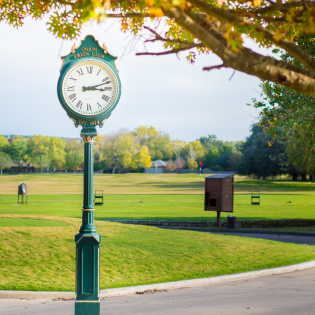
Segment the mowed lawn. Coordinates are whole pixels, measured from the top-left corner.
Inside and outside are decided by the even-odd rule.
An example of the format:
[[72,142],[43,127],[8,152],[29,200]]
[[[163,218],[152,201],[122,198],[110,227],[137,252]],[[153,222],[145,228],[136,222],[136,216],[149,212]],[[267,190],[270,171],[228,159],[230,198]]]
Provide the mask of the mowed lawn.
[[[202,175],[201,181],[198,174],[113,174],[94,174],[94,189],[103,190],[105,194],[204,194],[204,178],[210,175]],[[29,194],[83,194],[83,174],[53,174],[48,176],[45,174],[23,174],[22,176],[18,175],[0,175],[0,194],[17,194],[17,186],[23,182],[27,184],[29,188]],[[293,182],[289,180],[282,179],[273,181],[248,179],[244,177],[235,176],[235,194],[246,194],[258,189],[264,194],[315,194],[315,183],[307,182]]]
[[[97,219],[131,219],[154,220],[214,220],[216,212],[204,212],[204,176],[200,182],[199,174],[129,174],[117,175],[105,174],[101,175],[97,174],[94,178],[94,189],[104,190],[104,206],[96,206],[95,215]],[[32,175],[12,175],[0,176],[0,213],[35,215],[42,215],[79,218],[81,216],[83,176],[79,174],[69,174],[55,175],[36,174]],[[294,182],[282,179],[273,181],[256,180],[235,176],[234,214],[239,220],[253,219],[314,218],[315,210],[315,184],[310,182]],[[17,205],[17,185],[24,181],[29,187],[28,204]],[[261,206],[251,206],[250,198],[251,190],[261,190]],[[227,214],[222,214],[222,219],[226,218]]]
[[[315,247],[311,246],[290,244],[264,240],[196,232],[190,231],[163,230],[155,227],[130,225],[105,222],[97,222],[98,233],[102,235],[100,269],[101,289],[198,278],[221,275],[281,266],[315,259]],[[17,218],[16,224],[11,227],[0,227],[0,290],[22,290],[75,291],[75,249],[74,236],[78,231],[82,220],[78,219],[47,217],[28,217],[32,221],[40,219],[51,220],[51,227],[37,226],[28,226],[28,219],[14,214],[10,219]],[[0,216],[0,221],[9,219],[7,214],[6,217]],[[60,223],[66,225],[60,228]]]
[[[186,231],[166,230],[148,226],[118,224],[99,220],[96,224],[98,231],[102,236],[101,251],[101,289],[214,276],[286,265],[315,259],[315,247],[241,237]],[[82,175],[47,175],[36,174],[19,176],[0,176],[0,289],[5,290],[34,290],[73,291],[75,284],[75,249],[74,236],[78,231],[81,224],[82,192]],[[215,220],[215,213],[203,211],[204,179],[200,180],[197,174],[182,175],[172,174],[160,175],[138,174],[127,174],[123,175],[95,175],[94,189],[104,189],[104,206],[96,206],[95,215],[97,219],[154,219],[177,220]],[[314,218],[315,184],[285,181],[260,181],[236,177],[234,211],[239,220],[246,219]],[[17,204],[17,185],[24,182],[29,186],[28,204]],[[250,206],[250,193],[252,189],[261,189],[261,206]]]
[[[95,219],[121,219],[162,220],[215,220],[216,212],[208,211],[204,211],[204,199],[203,195],[159,195],[155,194],[151,195],[104,195],[104,206],[95,206]],[[315,217],[315,196],[313,195],[261,195],[261,206],[255,206],[250,204],[250,195],[244,195],[236,194],[234,202],[234,211],[233,215],[237,216],[238,220],[253,219],[273,219],[298,218],[309,219]],[[0,214],[44,215],[48,216],[81,218],[81,213],[83,195],[30,195],[28,199],[28,204],[17,204],[16,196],[10,195],[0,195]],[[228,213],[222,213],[222,219],[225,220]]]

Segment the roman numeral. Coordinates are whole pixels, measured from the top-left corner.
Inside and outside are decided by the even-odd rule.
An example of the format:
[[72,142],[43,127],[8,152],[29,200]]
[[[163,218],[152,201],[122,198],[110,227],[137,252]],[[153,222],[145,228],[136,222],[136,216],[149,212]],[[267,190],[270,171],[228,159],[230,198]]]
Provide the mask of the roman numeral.
[[81,110],[82,108],[83,103],[81,101],[80,100],[76,105],[76,107],[80,108]]
[[87,111],[91,111],[91,105],[89,104],[87,104]]
[[112,89],[112,87],[104,87],[104,90],[107,91],[111,91]]
[[92,74],[93,70],[93,66],[89,66],[91,67],[86,67],[87,69],[87,73]]
[[79,73],[80,77],[82,75],[84,75],[84,74],[81,68],[79,69],[81,70],[75,70]]
[[68,91],[74,91],[74,86],[69,87],[68,85],[67,90]]
[[100,74],[101,69],[100,69],[97,74],[98,77],[99,72]]
[[104,82],[109,79],[107,76],[106,78],[101,81]]
[[102,109],[102,106],[97,102],[98,107],[101,107]]
[[69,79],[76,81],[78,80],[72,77]]
[[102,99],[106,101],[107,103],[109,99],[109,97],[107,95],[103,94],[102,97]]
[[73,101],[72,102],[76,100],[76,94],[75,93],[70,95],[69,94],[69,99]]

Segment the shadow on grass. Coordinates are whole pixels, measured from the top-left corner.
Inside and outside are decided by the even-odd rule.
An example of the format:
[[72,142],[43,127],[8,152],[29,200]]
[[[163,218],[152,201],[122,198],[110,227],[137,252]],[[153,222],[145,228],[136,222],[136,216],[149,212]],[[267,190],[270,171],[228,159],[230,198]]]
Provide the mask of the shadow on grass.
[[[175,216],[171,218],[169,217],[151,217],[147,216],[137,217],[117,217],[117,218],[102,216],[97,216],[96,215],[95,220],[134,220],[145,221],[154,220],[161,221],[159,220],[172,221],[216,221],[216,216],[206,217],[182,217],[178,216],[178,217]],[[294,218],[281,217],[274,219],[276,218],[272,218],[264,217],[265,218],[258,217],[249,217],[243,216],[245,217],[237,217],[238,222],[239,221],[248,220],[252,221],[253,220],[273,220],[271,221],[283,220],[302,219],[298,217]],[[221,221],[226,221],[227,219],[227,215],[222,215],[221,217]],[[307,219],[312,219],[310,218],[304,218]]]

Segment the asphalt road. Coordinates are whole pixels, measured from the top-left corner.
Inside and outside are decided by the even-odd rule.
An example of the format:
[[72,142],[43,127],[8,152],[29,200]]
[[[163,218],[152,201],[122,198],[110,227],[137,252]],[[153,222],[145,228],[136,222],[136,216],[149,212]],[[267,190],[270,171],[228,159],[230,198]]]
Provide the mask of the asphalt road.
[[[164,292],[158,292],[154,294],[138,294],[120,297],[107,298],[101,301],[101,315],[114,315],[122,314],[135,315],[154,315],[158,314],[173,315],[224,315],[231,314],[235,315],[256,314],[314,315],[315,303],[315,268],[273,276],[264,277],[210,286],[205,286],[194,288],[186,288]],[[74,301],[52,301],[48,302],[40,301],[12,300],[0,300],[0,315],[7,315],[74,315]]]
[[265,239],[283,242],[293,243],[298,244],[302,244],[315,245],[315,237],[313,236],[299,236],[295,235],[267,234],[247,233],[231,233],[224,231],[220,231],[222,232],[210,232],[213,233],[217,233],[227,235],[239,236],[244,237],[248,237]]

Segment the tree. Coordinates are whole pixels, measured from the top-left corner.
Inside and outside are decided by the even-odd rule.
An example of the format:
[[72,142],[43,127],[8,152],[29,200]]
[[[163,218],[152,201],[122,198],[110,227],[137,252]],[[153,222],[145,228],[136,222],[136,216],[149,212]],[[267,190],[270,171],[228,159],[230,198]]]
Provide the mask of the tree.
[[9,146],[9,142],[4,136],[0,135],[0,152],[6,152]]
[[181,169],[185,167],[186,163],[184,159],[180,156],[178,156],[175,161],[176,170],[177,169]]
[[152,163],[152,162],[149,150],[147,146],[143,145],[144,146],[137,145],[136,147],[136,151],[132,159],[132,161],[130,167],[133,169],[143,168],[147,168],[151,167]]
[[[266,81],[261,81],[262,92],[263,100],[259,101],[253,98],[254,106],[260,109],[261,125],[265,130],[273,139],[278,140],[284,137],[286,138],[290,137],[295,140],[295,146],[304,152],[307,157],[315,160],[315,148],[314,144],[315,132],[315,126],[314,107],[315,101],[314,97],[301,93],[295,91],[286,87]],[[309,35],[302,35],[298,37],[297,41],[310,55],[315,56],[314,37]],[[277,51],[281,59],[294,65],[303,68],[303,65],[295,58],[282,51]]]
[[47,154],[39,154],[33,159],[33,163],[36,167],[40,168],[41,172],[42,173],[43,173],[43,169],[47,167],[49,165],[50,161],[50,160]]
[[84,158],[83,154],[77,151],[73,150],[69,152],[68,152],[65,158],[66,164],[67,169],[70,169],[76,171],[79,169],[84,160]]
[[288,163],[294,167],[294,168],[297,172],[298,173],[302,175],[302,179],[306,179],[306,174],[313,175],[315,175],[315,164],[314,160],[308,158],[306,154],[305,153],[305,149],[296,146],[295,143],[298,141],[292,137],[290,137],[287,142],[288,142],[286,150],[286,154],[288,155]]
[[21,167],[22,163],[26,161],[28,157],[28,142],[26,139],[19,137],[17,137],[13,139],[8,150],[11,157],[18,166],[19,168]]
[[187,161],[189,159],[193,159],[193,160],[197,159],[199,161],[204,161],[206,151],[205,149],[199,140],[188,143],[181,149],[180,154],[181,156],[186,157]]
[[103,153],[104,163],[108,168],[112,168],[112,173],[115,173],[115,169],[118,167],[126,168],[131,166],[133,158],[135,152],[134,137],[128,133],[124,130],[115,134],[104,136]]
[[197,163],[193,158],[189,158],[187,161],[187,165],[190,171],[191,170],[196,170],[194,169],[198,168],[198,164]]
[[11,167],[13,163],[13,162],[9,154],[2,152],[0,152],[0,162],[1,176],[2,174],[3,169],[7,169],[11,168]]
[[154,160],[165,159],[169,159],[173,157],[174,153],[174,149],[170,138],[168,134],[160,132],[153,127],[139,126],[131,134],[138,139],[140,146],[144,145],[147,146],[150,152],[153,161]]
[[236,153],[232,154],[229,158],[228,162],[228,166],[229,170],[234,171],[236,171],[238,169],[240,162],[241,164],[242,155],[239,153]]
[[251,135],[246,140],[243,146],[243,155],[237,172],[241,175],[253,176],[257,178],[261,178],[274,177],[281,174],[287,174],[292,172],[292,168],[288,167],[288,158],[285,152],[286,147],[286,143],[284,140],[280,141],[275,141],[272,145],[270,136],[264,132],[265,131],[256,124],[253,125]]
[[175,170],[176,169],[175,162],[174,164],[173,159],[172,161],[171,159],[167,161],[166,170],[171,171]]
[[66,142],[63,140],[59,138],[55,137],[51,137],[50,139],[49,146],[49,152],[48,157],[49,155],[50,163],[52,168],[57,169],[55,168],[61,169],[65,164],[66,151],[65,150],[66,146]]
[[[207,54],[211,52],[218,56],[223,62],[219,65],[203,67],[206,71],[224,68],[231,68],[287,87],[312,96],[315,96],[315,60],[302,46],[295,42],[298,35],[314,33],[315,27],[315,21],[313,17],[315,5],[314,1],[294,1],[280,0],[276,2],[265,0],[258,1],[252,0],[246,2],[239,0],[230,1],[222,0],[213,1],[197,0],[173,0],[157,1],[137,0],[87,1],[77,0],[13,1],[1,1],[0,10],[0,20],[16,27],[23,25],[24,19],[28,16],[38,20],[49,13],[48,30],[57,36],[66,39],[72,39],[78,36],[83,23],[92,19],[100,22],[107,18],[121,18],[121,31],[131,31],[135,36],[145,28],[152,37],[145,36],[147,42],[162,42],[166,51],[159,52],[143,52],[136,55],[154,55],[177,54],[183,51],[188,52],[186,57],[190,64],[194,62],[198,54]],[[243,42],[244,36],[263,47],[276,46],[296,58],[303,65],[302,69],[290,63],[271,56],[262,55],[249,48],[244,47]],[[144,25],[151,20],[145,18],[157,18],[168,28],[153,29]]]

